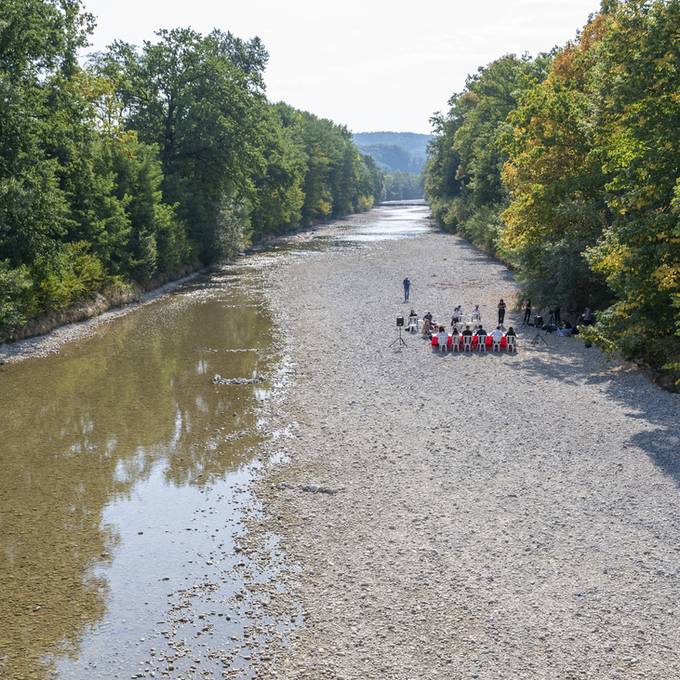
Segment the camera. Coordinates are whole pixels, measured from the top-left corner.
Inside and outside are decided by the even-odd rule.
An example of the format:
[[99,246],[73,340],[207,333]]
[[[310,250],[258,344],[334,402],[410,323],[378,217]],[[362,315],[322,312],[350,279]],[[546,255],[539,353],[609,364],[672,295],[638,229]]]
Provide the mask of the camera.
[[400,315],[396,317],[396,327],[403,327],[404,325],[404,317],[401,315]]

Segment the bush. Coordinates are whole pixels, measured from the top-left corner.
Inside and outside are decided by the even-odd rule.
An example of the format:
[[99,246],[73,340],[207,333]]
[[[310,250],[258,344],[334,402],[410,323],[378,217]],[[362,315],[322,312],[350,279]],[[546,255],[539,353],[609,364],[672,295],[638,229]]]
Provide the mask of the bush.
[[106,279],[105,269],[98,257],[89,252],[87,242],[79,242],[65,245],[60,251],[48,258],[42,257],[37,259],[33,268],[35,283],[35,307],[30,310],[33,315],[53,311],[61,311],[77,302],[90,296],[100,290]]
[[26,322],[26,315],[30,302],[32,283],[28,267],[11,268],[9,261],[0,261],[0,335],[3,335]]

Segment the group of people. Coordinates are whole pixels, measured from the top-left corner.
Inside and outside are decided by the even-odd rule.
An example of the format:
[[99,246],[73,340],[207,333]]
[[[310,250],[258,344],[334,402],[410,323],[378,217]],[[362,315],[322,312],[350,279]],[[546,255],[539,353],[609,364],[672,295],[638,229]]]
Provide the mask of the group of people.
[[[506,303],[501,299],[498,305],[498,324],[492,331],[488,332],[483,328],[482,317],[479,305],[475,305],[468,322],[463,325],[464,313],[462,305],[457,305],[454,309],[451,320],[451,334],[456,342],[459,337],[474,336],[478,337],[481,341],[486,342],[486,335],[492,337],[494,343],[500,343],[503,337],[517,337],[517,333],[511,325],[507,330],[503,324],[505,317]],[[423,317],[422,324],[420,331],[423,337],[430,339],[437,335],[437,342],[442,351],[446,351],[448,344],[448,332],[444,324],[437,323],[431,312],[427,311]],[[418,331],[418,316],[412,308],[409,317],[409,329]]]
[[[486,342],[487,335],[491,337],[494,343],[500,343],[504,337],[517,337],[516,332],[512,326],[506,330],[502,325],[499,325],[488,334],[481,323],[471,328],[468,323],[461,332],[455,324],[451,332],[454,344],[458,341],[459,336],[466,337],[466,336],[477,337],[479,342]],[[446,331],[445,327],[440,325],[437,330],[437,343],[441,351],[446,351],[448,344],[448,337],[449,333]],[[431,338],[434,333],[430,332],[429,337]]]
[[[451,322],[452,326],[462,323],[465,317],[463,305],[457,305],[453,311]],[[506,304],[502,298],[501,298],[497,306],[498,314],[498,326],[503,325],[505,318],[506,308]],[[476,323],[481,324],[482,320],[481,310],[480,310],[479,305],[475,305],[470,315],[469,322],[472,324]]]
[[[482,327],[482,316],[479,304],[475,305],[467,318],[462,304],[454,306],[450,324],[454,336],[461,335],[492,336],[494,341],[499,340],[504,336],[517,336],[512,326],[506,330],[504,324],[507,305],[501,297],[497,305],[497,327],[489,333]],[[549,310],[550,314],[547,324],[543,325],[543,317],[537,316],[532,324],[532,303],[530,298],[525,298],[522,303],[523,318],[521,325],[539,325],[544,328],[564,335],[578,333],[578,328],[571,325],[568,321],[562,322],[560,305],[553,305]],[[445,325],[435,322],[432,313],[428,311],[423,317],[422,324],[420,330],[423,336],[431,339],[433,335],[437,335],[440,347],[447,334]],[[595,323],[595,316],[591,309],[587,307],[578,319],[578,325],[587,326]],[[409,300],[412,286],[411,282],[407,276],[403,281],[404,297],[404,302]],[[409,329],[418,331],[418,316],[412,308],[409,319]],[[459,331],[459,325],[461,329],[464,323],[463,331]]]
[[[561,317],[561,309],[560,305],[556,304],[549,308],[549,316],[545,328],[552,330],[562,331],[566,335],[577,333],[577,329],[568,321],[563,321]],[[537,325],[537,320],[543,321],[543,317],[539,316],[535,317],[534,324],[531,323],[532,307],[531,299],[527,298],[522,301],[523,317],[523,325]],[[586,307],[583,312],[578,318],[577,326],[588,326],[595,323],[595,316],[591,308]]]

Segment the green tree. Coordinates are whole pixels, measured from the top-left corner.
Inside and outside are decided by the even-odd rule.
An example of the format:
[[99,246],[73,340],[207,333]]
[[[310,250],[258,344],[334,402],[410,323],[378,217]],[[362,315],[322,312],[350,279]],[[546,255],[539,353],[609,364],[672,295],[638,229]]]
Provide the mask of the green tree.
[[534,59],[507,55],[478,70],[476,74],[468,77],[464,91],[453,96],[449,102],[450,109],[446,116],[437,115],[433,120],[436,135],[430,146],[425,185],[427,194],[433,204],[435,216],[442,225],[458,232],[489,252],[496,253],[502,225],[499,215],[507,203],[507,191],[501,180],[501,172],[506,155],[500,140],[506,131],[508,114],[516,107],[521,95],[542,79],[550,59],[546,54]]
[[141,51],[121,42],[114,43],[109,52],[96,57],[96,65],[99,72],[115,80],[128,117],[128,126],[137,132],[141,141],[158,146],[163,169],[163,192],[166,203],[177,205],[178,215],[187,226],[190,238],[205,263],[222,256],[222,240],[219,230],[224,204],[249,198],[253,190],[251,179],[253,170],[264,161],[258,151],[258,123],[266,107],[260,76],[267,57],[258,39],[246,43],[218,30],[205,37],[190,29],[159,30],[157,43],[145,42]]
[[517,267],[526,292],[537,305],[553,305],[559,303],[569,309],[600,306],[608,301],[609,295],[602,277],[591,270],[583,255],[586,248],[597,242],[608,216],[604,193],[605,177],[602,170],[602,155],[596,143],[597,127],[589,117],[594,98],[583,88],[597,62],[594,49],[606,27],[606,20],[599,16],[583,32],[579,43],[567,46],[553,61],[548,77],[525,94],[519,106],[508,118],[513,130],[507,134],[505,148],[509,156],[502,176],[513,200],[503,214],[505,224],[500,241],[501,253]]
[[7,337],[15,327],[42,313],[65,309],[94,294],[135,281],[145,285],[237,252],[247,240],[282,232],[316,220],[369,207],[382,191],[382,175],[371,161],[360,156],[345,128],[282,104],[273,106],[265,99],[263,75],[268,56],[259,38],[245,41],[217,29],[205,36],[189,29],[160,30],[156,42],[145,42],[141,49],[118,41],[83,70],[76,58],[94,24],[78,0],[5,0],[0,7],[0,336]]
[[610,218],[599,242],[587,251],[588,260],[594,270],[604,276],[616,299],[615,303],[600,315],[595,337],[603,344],[620,346],[628,357],[641,358],[656,368],[680,354],[680,343],[675,333],[680,326],[680,195],[680,113],[680,2],[657,0],[649,3],[621,2],[609,8],[612,20],[607,32],[597,49],[598,66],[591,87],[599,106],[598,121],[603,158],[603,168],[607,175],[606,195]]

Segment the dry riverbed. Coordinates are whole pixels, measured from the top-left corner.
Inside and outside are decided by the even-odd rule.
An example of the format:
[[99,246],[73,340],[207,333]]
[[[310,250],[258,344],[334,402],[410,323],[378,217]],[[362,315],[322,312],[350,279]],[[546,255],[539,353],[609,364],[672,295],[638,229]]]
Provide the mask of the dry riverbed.
[[401,353],[390,349],[396,314],[409,312],[400,299],[402,277],[409,275],[414,285],[414,308],[447,319],[456,303],[480,304],[485,320],[492,321],[498,299],[514,300],[517,289],[508,270],[455,237],[432,232],[401,240],[356,240],[354,247],[309,253],[306,257],[277,259],[267,271],[267,294],[283,332],[290,382],[271,404],[272,427],[286,433],[268,446],[283,461],[265,467],[255,487],[264,511],[252,519],[239,548],[263,567],[283,557],[279,579],[247,588],[250,606],[277,623],[257,628],[262,644],[255,654],[257,678],[416,680],[467,678],[680,678],[680,396],[661,391],[638,372],[607,361],[599,351],[585,348],[577,339],[548,337],[549,347],[530,345],[531,333],[521,334],[517,356],[439,356],[414,335]]

